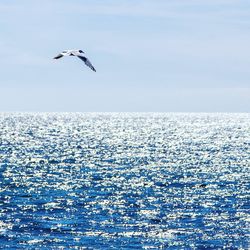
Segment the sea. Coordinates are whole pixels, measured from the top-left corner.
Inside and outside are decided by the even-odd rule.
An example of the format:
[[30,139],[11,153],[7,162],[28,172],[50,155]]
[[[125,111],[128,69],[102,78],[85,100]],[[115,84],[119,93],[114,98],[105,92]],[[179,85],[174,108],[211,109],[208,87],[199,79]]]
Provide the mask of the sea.
[[87,113],[0,113],[0,249],[250,249],[250,113]]

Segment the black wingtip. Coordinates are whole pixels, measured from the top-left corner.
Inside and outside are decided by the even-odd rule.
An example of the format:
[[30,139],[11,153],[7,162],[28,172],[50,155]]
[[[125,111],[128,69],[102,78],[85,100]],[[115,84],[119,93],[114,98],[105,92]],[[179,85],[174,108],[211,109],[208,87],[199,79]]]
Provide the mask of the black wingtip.
[[92,71],[96,72],[96,69],[92,66],[90,67]]
[[61,54],[60,54],[56,56],[52,59],[58,59],[64,56]]

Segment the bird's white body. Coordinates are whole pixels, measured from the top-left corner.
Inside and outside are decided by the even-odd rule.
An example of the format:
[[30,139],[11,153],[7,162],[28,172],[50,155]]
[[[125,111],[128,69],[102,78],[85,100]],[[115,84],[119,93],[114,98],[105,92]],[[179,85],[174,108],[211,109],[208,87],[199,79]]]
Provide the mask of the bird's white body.
[[65,50],[63,51],[55,57],[54,58],[54,59],[58,59],[64,56],[76,56],[83,61],[84,61],[84,63],[94,71],[96,72],[95,68],[93,66],[89,60],[85,55],[85,53],[81,50]]
[[61,54],[65,56],[72,56],[70,55],[76,56],[80,56],[84,53],[79,52],[79,50],[66,50],[60,53]]

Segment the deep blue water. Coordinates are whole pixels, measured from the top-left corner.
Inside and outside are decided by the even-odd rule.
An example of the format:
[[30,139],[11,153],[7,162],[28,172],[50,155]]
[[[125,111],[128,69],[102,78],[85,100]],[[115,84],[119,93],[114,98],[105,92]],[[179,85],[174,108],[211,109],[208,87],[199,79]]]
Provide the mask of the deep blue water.
[[163,114],[151,113],[147,114],[77,113],[57,114],[1,113],[0,118],[0,248],[5,249],[160,249],[249,249],[250,203],[249,187],[250,159],[250,114]]

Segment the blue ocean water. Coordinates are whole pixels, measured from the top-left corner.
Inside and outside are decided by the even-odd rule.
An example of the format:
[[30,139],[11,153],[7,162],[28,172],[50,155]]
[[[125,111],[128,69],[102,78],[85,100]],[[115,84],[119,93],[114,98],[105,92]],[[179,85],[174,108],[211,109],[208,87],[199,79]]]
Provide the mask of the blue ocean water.
[[250,114],[232,114],[120,113],[1,113],[0,118],[0,248],[5,249],[225,249],[249,249],[250,207],[249,199],[250,137]]

